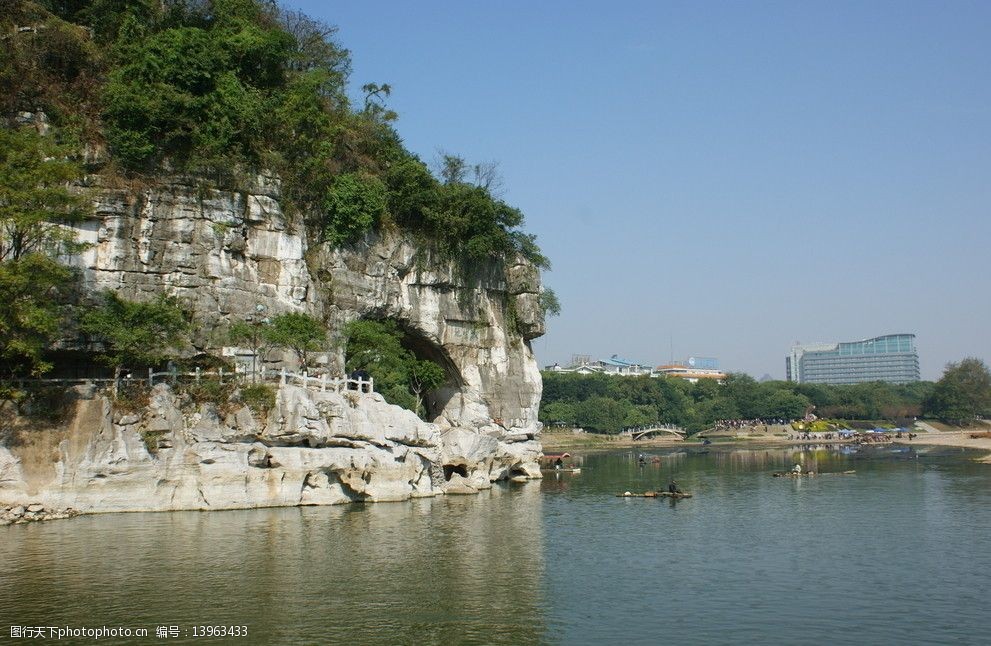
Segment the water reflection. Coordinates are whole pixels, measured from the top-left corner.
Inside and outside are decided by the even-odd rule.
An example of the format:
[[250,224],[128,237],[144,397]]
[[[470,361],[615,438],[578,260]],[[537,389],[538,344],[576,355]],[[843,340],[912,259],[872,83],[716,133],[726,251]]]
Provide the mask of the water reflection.
[[273,643],[494,643],[538,643],[543,639],[543,561],[540,484],[529,483],[511,488],[496,488],[479,496],[416,500],[411,503],[199,513],[102,515],[61,522],[1,528],[0,559],[5,584],[0,591],[1,615],[20,625],[71,625],[118,624],[152,629],[157,625],[248,624],[254,641]]
[[[132,625],[249,624],[251,643],[308,644],[476,643],[480,644],[577,643],[978,643],[986,630],[984,594],[991,570],[991,466],[970,462],[971,453],[954,449],[861,447],[854,453],[812,445],[794,447],[714,448],[706,455],[683,448],[651,451],[641,467],[636,450],[586,455],[579,474],[555,473],[538,482],[498,487],[479,496],[439,498],[392,504],[200,513],[106,515],[0,529],[0,616],[22,625]],[[686,501],[615,498],[615,492],[663,489],[671,478],[696,496]],[[856,469],[856,475],[791,479],[770,477],[798,461],[823,474]]]
[[[684,449],[646,453],[661,460],[638,466],[637,452],[590,455],[580,477],[566,484],[545,482],[546,541],[550,606],[547,626],[564,643],[682,643],[715,644],[758,643],[977,643],[984,636],[984,603],[978,598],[989,582],[991,545],[983,528],[991,525],[991,468],[958,459],[961,455],[873,446],[850,455],[827,447],[810,445],[797,447],[745,448],[714,447],[709,455],[695,456]],[[614,493],[662,488],[672,476],[696,497],[676,502],[641,498],[616,498]],[[785,470],[799,460],[822,473],[856,470],[856,475],[773,479],[772,472]]]

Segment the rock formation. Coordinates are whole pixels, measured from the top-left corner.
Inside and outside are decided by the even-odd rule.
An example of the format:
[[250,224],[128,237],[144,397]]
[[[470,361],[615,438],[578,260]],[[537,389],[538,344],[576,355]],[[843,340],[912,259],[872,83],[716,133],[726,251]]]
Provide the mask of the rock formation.
[[[28,464],[15,446],[0,441],[0,502],[43,504],[82,511],[243,507],[395,500],[452,490],[475,491],[512,476],[538,477],[540,376],[528,342],[543,333],[539,272],[525,260],[466,268],[431,258],[430,250],[399,233],[374,234],[354,245],[337,249],[309,240],[301,223],[284,215],[277,180],[262,176],[244,190],[208,189],[192,178],[175,177],[144,186],[115,186],[96,176],[86,190],[96,199],[96,218],[79,226],[79,238],[90,245],[76,260],[88,292],[111,288],[127,298],[143,299],[166,290],[189,304],[196,318],[193,352],[223,353],[227,328],[250,312],[304,311],[325,321],[330,331],[326,353],[317,360],[329,374],[341,374],[344,365],[342,332],[347,323],[363,317],[397,320],[415,353],[443,365],[448,380],[427,399],[431,424],[383,400],[379,394],[316,392],[286,385],[279,389],[277,406],[263,422],[246,408],[223,412],[207,404],[190,414],[167,388],[157,385],[148,408],[131,413],[115,410],[103,396],[79,401],[73,428],[44,468]],[[40,470],[51,476],[47,480],[30,474]]]

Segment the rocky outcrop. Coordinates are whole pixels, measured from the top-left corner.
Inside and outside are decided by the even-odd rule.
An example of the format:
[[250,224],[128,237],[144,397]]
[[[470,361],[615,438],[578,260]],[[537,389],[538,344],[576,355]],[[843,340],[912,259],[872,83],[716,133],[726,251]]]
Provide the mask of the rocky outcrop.
[[477,430],[496,436],[538,432],[536,415],[541,393],[539,372],[529,346],[529,340],[543,333],[543,315],[537,303],[540,285],[538,272],[531,264],[520,262],[507,268],[499,262],[471,270],[450,263],[432,262],[408,239],[397,235],[374,236],[362,243],[345,249],[320,248],[309,258],[319,293],[324,294],[323,307],[332,329],[341,330],[351,321],[365,317],[397,319],[404,328],[410,345],[420,354],[441,363],[448,372],[448,383],[427,401],[439,425]]
[[64,519],[76,516],[78,512],[72,508],[62,509],[53,509],[36,502],[34,503],[0,506],[0,526],[14,524],[21,524],[40,521]]
[[[475,493],[511,470],[526,471],[528,454],[499,452],[497,440],[488,437],[473,444],[469,437],[484,437],[459,430],[456,455],[448,452],[439,426],[421,421],[413,412],[388,404],[376,393],[316,391],[288,385],[279,388],[275,408],[262,416],[239,404],[221,410],[214,404],[186,405],[166,384],[154,387],[148,406],[136,411],[115,410],[106,396],[77,401],[74,417],[66,428],[38,430],[21,423],[0,448],[0,504],[8,505],[0,520],[14,521],[64,517],[66,512],[220,509],[394,501],[446,493]],[[437,466],[448,460],[459,463],[452,485]],[[467,487],[454,487],[464,480]]]
[[[445,367],[447,382],[427,397],[430,425],[417,424],[409,417],[401,424],[379,396],[365,397],[356,409],[338,395],[303,394],[283,387],[278,412],[262,429],[246,410],[222,413],[207,406],[190,417],[167,405],[165,393],[157,394],[151,406],[158,412],[135,421],[106,410],[90,453],[61,456],[58,488],[78,491],[77,509],[127,508],[129,499],[148,501],[148,508],[212,508],[211,496],[247,506],[397,499],[432,492],[457,474],[476,490],[506,477],[538,477],[540,376],[529,343],[543,332],[539,271],[523,260],[463,267],[431,257],[431,252],[400,233],[371,234],[358,244],[336,249],[308,240],[304,225],[283,212],[278,179],[262,176],[241,190],[219,190],[195,178],[173,177],[142,185],[116,184],[93,176],[85,189],[95,198],[97,217],[77,227],[86,248],[76,259],[88,291],[111,289],[128,298],[143,299],[166,290],[192,308],[197,322],[189,351],[237,356],[238,348],[226,347],[227,327],[249,314],[270,316],[289,311],[304,311],[325,321],[329,330],[326,351],[316,359],[320,370],[342,374],[345,325],[361,317],[395,319],[406,334],[406,344],[422,357],[433,359]],[[122,484],[110,498],[97,496],[99,482],[116,475]],[[148,452],[140,438],[160,433],[158,455]],[[262,359],[291,364],[292,358],[271,353]],[[256,464],[278,463],[278,484],[272,470]],[[0,447],[0,488],[5,468]],[[429,488],[423,477],[433,472]]]
[[93,291],[110,289],[127,298],[140,299],[166,291],[188,303],[195,312],[197,332],[191,343],[198,350],[216,350],[223,345],[225,327],[258,310],[270,315],[288,311],[306,311],[320,316],[322,312],[321,302],[313,287],[305,262],[307,242],[301,225],[288,219],[281,210],[279,181],[262,175],[245,191],[211,189],[197,178],[175,177],[149,185],[113,184],[99,176],[93,176],[86,190],[95,200],[95,218],[77,225],[78,239],[88,247],[74,260],[82,271],[86,289]]

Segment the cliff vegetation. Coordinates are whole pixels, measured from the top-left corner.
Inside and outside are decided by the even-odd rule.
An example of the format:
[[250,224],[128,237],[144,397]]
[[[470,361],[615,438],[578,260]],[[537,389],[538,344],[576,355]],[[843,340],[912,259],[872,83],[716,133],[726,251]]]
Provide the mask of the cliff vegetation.
[[[45,374],[52,366],[46,354],[69,331],[94,342],[113,371],[174,358],[188,328],[199,319],[181,303],[163,296],[153,303],[135,304],[117,296],[80,297],[77,274],[60,261],[80,248],[66,226],[93,217],[84,189],[95,175],[139,186],[165,175],[190,177],[203,184],[233,189],[261,174],[278,178],[281,209],[304,229],[310,244],[337,247],[353,244],[372,232],[402,231],[435,257],[466,268],[501,264],[522,257],[539,268],[549,266],[533,236],[522,231],[523,213],[497,197],[498,177],[494,165],[469,163],[456,155],[444,155],[435,171],[405,147],[394,126],[398,116],[386,105],[392,88],[384,83],[365,83],[356,101],[349,90],[351,53],[335,40],[336,28],[271,2],[252,0],[8,0],[0,17],[0,321],[0,355],[4,376]],[[421,408],[422,391],[438,381],[436,370],[396,345],[397,331],[387,322],[354,327],[356,348],[369,339],[397,347],[390,360],[396,369],[366,365],[370,372],[385,372],[381,384],[411,408]],[[293,350],[303,367],[326,333],[314,319],[296,313],[299,320],[247,321],[233,326],[232,341]],[[554,314],[559,307],[552,291],[541,294],[541,306]],[[137,323],[136,319],[162,323],[156,330]]]

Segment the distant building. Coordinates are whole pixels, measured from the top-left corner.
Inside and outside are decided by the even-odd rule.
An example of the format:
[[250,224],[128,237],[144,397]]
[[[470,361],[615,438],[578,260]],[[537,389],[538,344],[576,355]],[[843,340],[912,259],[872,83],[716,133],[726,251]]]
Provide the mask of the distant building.
[[715,368],[709,368],[695,367],[681,363],[657,366],[654,371],[655,375],[660,376],[674,377],[684,379],[693,383],[697,382],[701,379],[712,379],[722,382],[727,376],[727,374]]
[[598,373],[619,376],[647,376],[651,374],[651,368],[647,365],[620,358],[614,354],[607,360],[592,360],[588,355],[577,355],[573,359],[572,364],[566,368],[556,364],[544,368],[549,371],[581,374],[585,375]]
[[706,357],[690,356],[683,364],[691,368],[696,368],[710,370],[719,370],[719,362],[717,358],[711,357]]
[[920,380],[919,363],[914,334],[895,334],[857,341],[826,344],[794,345],[786,359],[786,374],[789,381],[800,383],[847,384],[875,381],[894,383],[908,383]]
[[605,360],[594,360],[588,355],[573,355],[570,366],[563,367],[556,363],[545,367],[546,371],[582,374],[604,374],[616,376],[627,376],[676,377],[695,382],[702,379],[724,380],[727,374],[718,369],[718,360],[710,357],[690,357],[686,360],[652,368],[646,364],[630,361],[614,355]]

